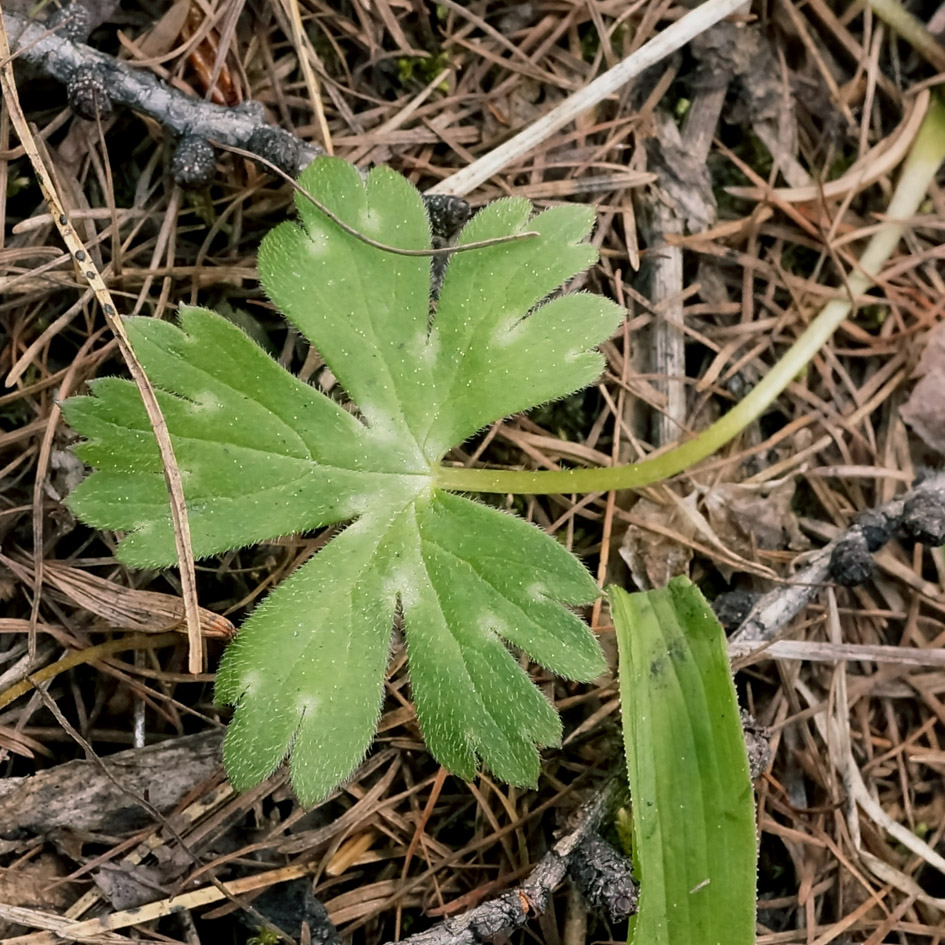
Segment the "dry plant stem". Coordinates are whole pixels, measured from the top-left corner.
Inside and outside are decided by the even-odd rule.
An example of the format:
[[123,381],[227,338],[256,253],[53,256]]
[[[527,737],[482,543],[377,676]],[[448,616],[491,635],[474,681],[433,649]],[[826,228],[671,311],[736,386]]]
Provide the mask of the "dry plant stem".
[[906,155],[927,111],[930,96],[929,89],[923,89],[915,97],[905,118],[891,134],[876,145],[840,177],[830,181],[807,186],[766,188],[753,186],[729,186],[724,188],[726,193],[743,199],[792,204],[833,199],[842,199],[871,185],[892,171]]
[[[649,344],[654,387],[666,396],[665,406],[656,413],[652,427],[653,442],[659,447],[673,443],[686,428],[687,401],[685,381],[685,339],[682,295],[683,285],[683,247],[667,242],[667,238],[683,236],[685,224],[673,207],[662,201],[659,189],[641,198],[641,203],[647,203],[646,211],[638,214],[641,232],[650,251],[645,256],[643,270],[646,275],[646,294],[654,307],[655,317],[650,332]],[[656,120],[672,121],[666,115]]]
[[[113,772],[111,767],[97,755],[91,745],[74,727],[65,717],[55,702],[45,691],[44,687],[38,685],[37,691],[46,707],[53,715],[67,734],[82,747],[87,757],[95,762],[107,779],[122,795],[126,796],[148,813],[177,843],[180,850],[187,854],[198,869],[204,865],[198,856],[192,851],[178,831],[144,795],[126,787],[122,780]],[[210,873],[210,882],[222,895],[244,910],[263,927],[272,929],[286,945],[294,945],[293,939],[273,924],[248,903],[242,900]]]
[[[64,84],[68,84],[77,69],[92,66],[100,70],[107,84],[109,97],[114,102],[153,118],[177,136],[193,135],[203,138],[212,138],[237,146],[247,146],[254,132],[271,127],[264,119],[261,104],[249,102],[230,107],[218,105],[186,95],[174,89],[146,69],[136,69],[84,44],[73,42],[60,33],[49,31],[45,25],[11,12],[3,12],[16,58],[38,69]],[[321,153],[321,149],[301,141],[301,164],[307,164]]]
[[[24,935],[3,939],[3,945],[55,945],[68,940],[61,938],[57,931],[68,926],[71,922],[62,916],[32,908],[0,904],[0,918],[16,925],[32,928],[41,928],[49,930],[45,932],[34,932]],[[71,939],[75,941],[94,943],[94,945],[132,945],[133,940],[124,935],[104,933],[98,935]]]
[[298,53],[300,67],[311,99],[326,152],[330,155],[334,153],[332,142],[322,99],[320,84],[315,74],[309,55],[311,43],[304,29],[298,0],[282,0],[282,5],[290,22],[293,44]]
[[[262,107],[253,101],[228,108],[191,97],[177,91],[145,69],[135,69],[84,44],[75,43],[62,34],[48,31],[45,26],[13,13],[3,13],[12,36],[16,57],[67,85],[78,68],[92,66],[100,70],[107,83],[110,100],[153,118],[177,136],[193,135],[239,148],[247,148],[254,133],[271,127],[264,121]],[[507,142],[434,187],[428,192],[462,196],[545,140],[557,130],[716,23],[745,6],[745,0],[706,0],[614,67]],[[323,151],[319,147],[298,139],[300,147],[300,166],[305,166]]]
[[667,452],[639,463],[613,467],[548,471],[490,470],[461,467],[439,467],[436,481],[441,488],[458,491],[521,494],[570,494],[638,488],[674,476],[714,453],[740,433],[749,423],[758,418],[805,367],[844,321],[853,307],[852,300],[869,289],[899,242],[910,218],[914,216],[945,156],[945,104],[935,95],[908,157],[886,213],[886,222],[873,236],[860,259],[857,269],[847,276],[843,297],[831,300],[766,376],[746,397],[699,436]]
[[[730,640],[732,654],[749,656],[751,650],[770,641],[800,613],[830,580],[830,559],[833,548],[848,532],[844,532],[809,558],[805,568],[792,576],[788,585],[773,590],[759,600]],[[901,520],[905,504],[912,496],[929,493],[938,494],[945,502],[945,474],[939,474],[926,480],[914,489],[875,510],[892,532]],[[931,661],[938,664],[937,657]]]
[[[849,644],[815,641],[779,639],[761,645],[757,642],[729,642],[729,656],[736,664],[734,668],[738,671],[756,663],[766,660],[793,660],[810,663],[871,662],[898,666],[927,667],[938,668],[945,667],[945,648],[925,648],[885,645]],[[794,616],[787,602],[781,603],[772,598],[772,608],[776,607],[778,618],[790,619],[789,615]]]
[[[813,721],[821,737],[830,750],[831,760],[841,776],[847,794],[873,822],[906,848],[945,876],[945,859],[909,829],[891,817],[869,791],[852,754],[846,696],[845,667],[841,666],[841,696],[836,699],[836,711],[832,713],[815,713]],[[930,896],[910,877],[865,849],[861,840],[859,822],[854,809],[848,812],[848,819],[854,844],[863,861],[878,878],[908,892],[940,913],[945,913],[945,900]],[[804,680],[796,679],[794,685],[811,707],[819,702]]]
[[[50,465],[54,437],[61,417],[61,409],[57,401],[51,407],[42,439],[36,469],[32,499],[33,563],[33,597],[29,621],[28,640],[28,655],[31,662],[36,658],[36,633],[42,596],[42,590],[46,565],[42,550],[44,546],[43,534],[44,530],[43,502],[44,488]],[[93,335],[86,339],[66,373],[58,392],[60,399],[67,397],[72,391],[77,368],[95,342],[97,335]],[[82,297],[92,294],[87,291]]]
[[[686,427],[687,404],[685,378],[685,341],[683,303],[683,248],[672,243],[672,237],[681,237],[686,230],[686,215],[674,200],[664,198],[659,178],[653,189],[640,198],[647,211],[637,216],[651,251],[646,254],[645,270],[649,276],[647,293],[657,313],[652,329],[652,373],[658,378],[653,385],[666,394],[666,406],[655,418],[654,442],[659,447],[673,442]],[[694,163],[705,163],[728,87],[727,83],[718,86],[700,89],[695,94],[679,141],[675,123],[666,113],[656,116],[656,141],[659,147],[668,150],[678,143],[692,158]],[[703,189],[696,185],[693,200]],[[714,223],[714,214],[709,222]]]
[[[101,306],[124,359],[140,393],[158,444],[168,491],[181,579],[181,586],[189,644],[189,668],[192,673],[201,673],[204,663],[203,640],[200,627],[193,553],[180,473],[167,427],[152,386],[133,351],[109,291],[67,217],[51,176],[41,159],[18,99],[13,73],[9,42],[4,23],[5,18],[0,7],[0,84],[11,122],[30,161],[61,236]],[[34,554],[41,555],[42,549],[34,549]]]
[[939,72],[945,72],[945,48],[929,31],[926,26],[896,0],[868,0],[869,6],[875,14],[912,46],[917,52]]
[[506,142],[430,189],[429,193],[465,196],[500,171],[521,158],[579,115],[615,92],[646,69],[664,59],[716,23],[745,6],[744,0],[705,0],[614,67],[565,100],[551,111]]
[[612,780],[581,809],[579,822],[574,830],[559,840],[549,852],[538,862],[526,881],[517,887],[455,919],[447,919],[433,928],[400,940],[399,945],[483,945],[524,925],[532,913],[543,913],[547,907],[551,894],[566,877],[570,860],[582,842],[597,830],[615,800],[618,784],[617,780]]
[[[234,896],[238,896],[308,875],[316,871],[318,863],[314,861],[270,870],[222,884],[220,889],[211,885],[152,903],[116,912],[101,917],[76,922],[57,915],[36,910],[0,904],[0,917],[22,925],[44,928],[57,933],[64,941],[95,942],[98,936],[104,932],[128,928],[188,909],[193,909]],[[5,939],[7,943],[32,940],[32,936],[24,936],[20,939]]]
[[38,670],[0,694],[0,711],[18,698],[30,692],[38,685],[71,668],[96,661],[120,652],[132,649],[166,646],[180,639],[180,633],[172,631],[160,634],[135,634],[115,639],[71,653],[61,659]]

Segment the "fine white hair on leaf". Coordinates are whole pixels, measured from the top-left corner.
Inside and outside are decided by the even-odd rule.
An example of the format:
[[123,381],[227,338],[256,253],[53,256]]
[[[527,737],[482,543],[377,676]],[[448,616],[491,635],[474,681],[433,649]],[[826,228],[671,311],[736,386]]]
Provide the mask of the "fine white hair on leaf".
[[258,671],[252,669],[248,669],[243,672],[241,679],[243,693],[241,699],[256,693],[262,684],[262,678]]
[[309,238],[306,242],[305,246],[310,255],[317,257],[328,255],[330,247],[327,233],[309,228],[307,231]]
[[[394,610],[403,614],[420,725],[441,762],[472,778],[477,749],[497,776],[516,784],[535,783],[539,745],[555,741],[554,713],[541,714],[524,669],[509,666],[501,651],[513,637],[566,678],[591,680],[605,664],[595,638],[576,621],[551,611],[558,594],[574,602],[593,600],[596,588],[586,569],[539,528],[445,491],[437,464],[460,441],[504,416],[562,397],[594,372],[583,351],[608,336],[617,318],[612,307],[557,299],[551,312],[534,306],[595,255],[588,248],[575,252],[594,214],[568,205],[535,219],[542,240],[455,256],[431,320],[429,259],[408,259],[370,247],[300,202],[299,223],[280,223],[259,249],[259,271],[266,293],[326,363],[317,386],[302,382],[219,315],[189,308],[178,327],[141,318],[128,331],[148,376],[171,379],[166,420],[179,459],[196,555],[205,557],[285,535],[336,525],[319,536],[318,548],[253,612],[217,671],[217,700],[238,704],[226,759],[235,784],[249,788],[275,767],[283,745],[293,751],[293,780],[304,804],[322,799],[357,767],[376,728]],[[140,413],[121,387],[103,385],[98,414],[82,399],[72,409],[79,434],[85,424],[108,468],[75,495],[90,523],[132,530],[122,543],[126,560],[140,566],[166,566],[174,560],[174,539],[159,469],[141,464]],[[330,210],[389,248],[425,246],[430,226],[419,194],[392,171],[377,172],[360,194],[354,170],[340,159],[323,158],[301,175],[301,183]],[[525,227],[531,204],[517,199],[484,211],[466,236],[499,241]],[[510,720],[518,705],[534,723],[516,748],[490,746],[495,711]]]
[[486,612],[478,618],[477,625],[484,635],[491,639],[503,639],[507,628],[506,623],[492,613]]

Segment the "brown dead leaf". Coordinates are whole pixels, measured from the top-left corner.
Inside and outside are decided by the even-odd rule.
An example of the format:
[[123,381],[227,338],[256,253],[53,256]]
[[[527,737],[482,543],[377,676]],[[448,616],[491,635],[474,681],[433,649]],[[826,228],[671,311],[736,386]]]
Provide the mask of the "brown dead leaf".
[[945,321],[929,332],[924,350],[914,373],[919,379],[901,410],[901,417],[931,449],[945,455]]
[[[47,584],[72,604],[88,610],[112,627],[150,633],[158,633],[173,629],[185,630],[182,601],[176,596],[159,592],[145,591],[127,587],[92,574],[85,570],[51,560],[45,562],[44,577]],[[235,633],[235,626],[225,617],[203,607],[199,609],[200,627],[204,637],[230,639]],[[31,566],[27,563],[5,559],[5,564],[22,580],[32,584],[33,575]]]
[[795,491],[794,480],[790,478],[763,484],[723,483],[714,487],[706,494],[704,502],[708,519],[717,537],[732,551],[739,556],[752,560],[756,549],[770,550],[789,549],[801,551],[809,547],[809,543],[800,530],[797,518],[791,507]]
[[146,904],[163,895],[161,883],[166,883],[167,878],[159,868],[142,864],[137,865],[104,863],[102,867],[92,874],[99,889],[116,910],[125,910]]
[[[58,858],[50,854],[43,853],[33,860],[0,872],[0,901],[6,905],[30,908],[53,912],[62,911],[70,905],[75,895],[68,884],[60,882],[65,872]],[[23,930],[5,921],[0,921],[0,935],[7,936]]]
[[7,761],[7,753],[13,754],[32,759],[37,753],[50,759],[54,754],[39,741],[12,727],[5,725],[0,725],[0,760]]
[[160,58],[170,51],[177,42],[186,22],[191,6],[190,0],[177,0],[154,25],[151,29],[138,39],[137,48],[144,58]]
[[619,553],[629,568],[634,581],[640,589],[647,589],[665,586],[671,578],[686,573],[692,557],[692,550],[684,543],[694,537],[696,530],[691,517],[686,515],[681,504],[695,501],[695,493],[680,501],[680,505],[658,505],[645,498],[638,499],[629,513],[637,521],[628,527]]
[[[184,627],[183,604],[178,597],[158,592],[132,589],[93,575],[81,569],[69,567],[58,562],[46,562],[46,580],[64,594],[74,603],[90,611],[111,625],[144,632],[160,632]],[[198,608],[200,624],[204,636],[228,639],[235,634],[235,626],[226,618],[202,607]]]

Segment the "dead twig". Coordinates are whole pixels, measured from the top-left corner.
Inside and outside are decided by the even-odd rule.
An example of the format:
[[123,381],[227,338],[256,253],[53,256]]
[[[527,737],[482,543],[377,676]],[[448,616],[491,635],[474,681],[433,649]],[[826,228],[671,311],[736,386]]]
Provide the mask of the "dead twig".
[[580,809],[577,826],[556,843],[536,865],[524,883],[454,919],[447,919],[433,928],[401,940],[399,945],[483,945],[522,926],[529,918],[546,910],[552,893],[566,878],[572,859],[583,843],[594,835],[614,803],[618,785],[617,780],[611,780]]
[[10,50],[2,52],[3,61],[10,57],[29,65],[69,87],[79,75],[91,73],[99,76],[110,100],[156,120],[171,133],[181,138],[210,138],[276,159],[280,165],[291,171],[296,171],[322,153],[322,149],[305,142],[286,131],[268,124],[264,119],[262,105],[252,100],[233,106],[222,106],[190,96],[176,90],[148,70],[137,69],[87,45],[73,41],[65,30],[50,31],[46,25],[5,10],[3,15],[10,38]]
[[868,528],[891,535],[900,527],[908,504],[917,497],[932,496],[945,505],[945,474],[938,474],[929,478],[907,493],[871,511],[868,518],[853,526],[810,557],[805,568],[793,576],[790,583],[767,594],[758,601],[730,641],[742,650],[744,644],[756,644],[762,647],[774,639],[813,599],[831,579],[831,562],[836,549],[853,534],[861,533]]
[[551,111],[528,126],[509,140],[431,188],[430,193],[464,196],[494,175],[542,143],[585,111],[615,92],[649,67],[661,61],[713,25],[743,7],[745,0],[707,0],[668,27],[611,69],[570,96]]
[[[0,10],[0,84],[11,122],[30,161],[44,196],[55,218],[57,227],[62,238],[100,304],[131,375],[139,390],[160,451],[163,469],[169,495],[189,643],[189,668],[192,673],[200,673],[205,663],[196,588],[195,567],[181,477],[169,433],[154,390],[133,350],[109,290],[65,213],[51,174],[41,158],[19,102],[13,74],[11,53],[3,15]],[[38,582],[42,549],[36,547],[34,561]]]

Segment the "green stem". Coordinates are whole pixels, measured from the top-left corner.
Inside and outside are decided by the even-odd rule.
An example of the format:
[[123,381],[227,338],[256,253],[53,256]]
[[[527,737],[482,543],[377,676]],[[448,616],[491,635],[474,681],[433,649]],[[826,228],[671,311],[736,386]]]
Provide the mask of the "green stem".
[[873,12],[911,45],[928,62],[940,72],[945,70],[945,48],[920,20],[904,8],[898,0],[867,0]]
[[438,487],[453,491],[523,494],[553,494],[586,493],[639,488],[680,473],[720,449],[760,416],[801,372],[847,317],[854,299],[869,288],[899,242],[904,229],[919,208],[938,169],[945,157],[945,106],[937,94],[932,96],[928,111],[903,166],[901,177],[888,207],[885,224],[874,234],[846,285],[847,297],[830,300],[774,367],[740,403],[695,438],[667,452],[638,463],[608,467],[548,471],[496,470],[462,467],[439,467],[435,475]]

